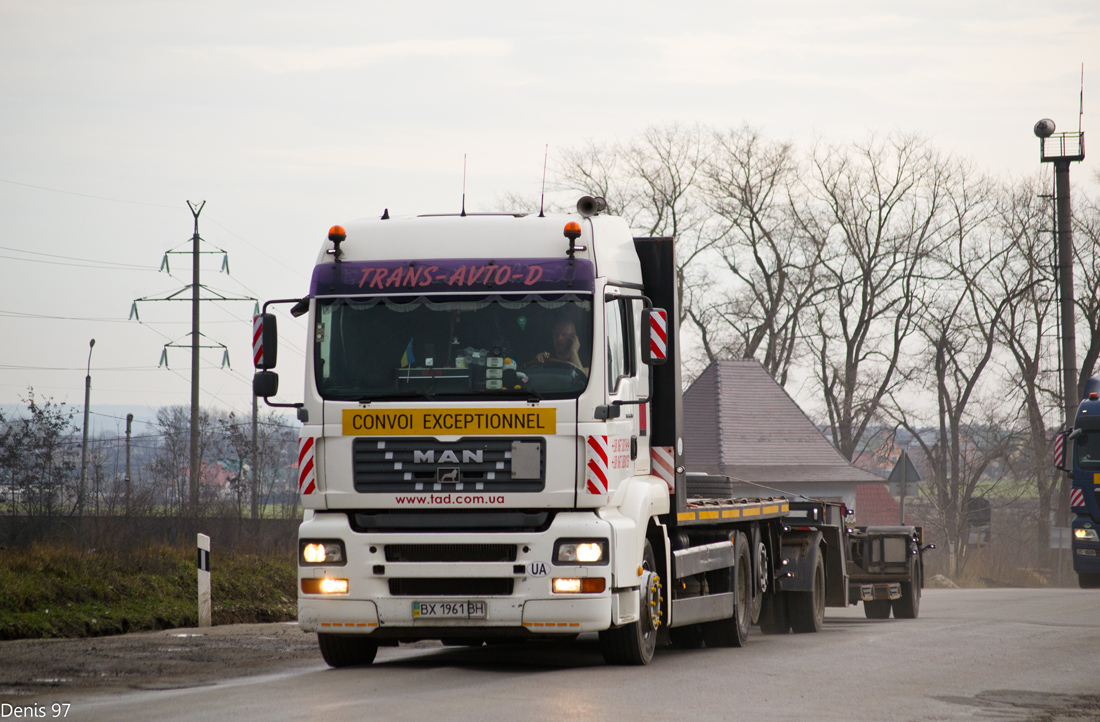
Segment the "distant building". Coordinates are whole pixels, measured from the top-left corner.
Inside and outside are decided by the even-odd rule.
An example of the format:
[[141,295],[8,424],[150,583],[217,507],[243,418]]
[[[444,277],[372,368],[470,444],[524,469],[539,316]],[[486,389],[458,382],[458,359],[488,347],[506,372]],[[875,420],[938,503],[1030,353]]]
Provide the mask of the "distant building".
[[704,370],[684,394],[684,463],[688,471],[729,476],[739,483],[735,493],[746,496],[799,495],[827,501],[842,502],[856,510],[856,522],[864,525],[857,500],[857,486],[875,483],[888,496],[882,478],[852,465],[841,455],[791,397],[755,359],[717,360]]

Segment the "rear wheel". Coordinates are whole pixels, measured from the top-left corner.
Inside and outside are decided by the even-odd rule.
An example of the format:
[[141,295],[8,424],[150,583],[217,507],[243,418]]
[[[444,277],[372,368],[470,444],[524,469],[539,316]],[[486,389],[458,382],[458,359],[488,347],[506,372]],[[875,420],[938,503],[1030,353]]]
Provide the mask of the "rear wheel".
[[1093,589],[1100,588],[1100,573],[1085,573],[1083,572],[1078,574],[1079,587],[1082,589]]
[[910,581],[901,583],[901,597],[892,602],[894,618],[899,619],[914,619],[918,617],[921,593],[921,576],[919,560],[914,556],[910,564]]
[[866,619],[885,619],[889,618],[891,609],[891,600],[866,600],[863,602]]
[[806,592],[788,592],[788,608],[792,630],[796,633],[815,633],[821,631],[823,624],[825,601],[825,585],[824,566],[820,550],[816,555],[816,560],[814,568],[812,591]]
[[656,572],[655,556],[648,538],[644,543],[642,567],[643,572],[639,590],[639,619],[630,624],[601,631],[599,635],[602,653],[607,664],[634,665],[646,665],[651,660],[655,650],[657,639],[657,629],[660,624],[660,608],[662,583],[660,577]]
[[706,623],[702,625],[704,639],[708,647],[740,647],[745,645],[751,625],[752,574],[751,561],[748,543],[744,534],[736,531],[734,543],[735,565],[733,569],[731,591],[734,596],[734,610],[729,618]]
[[332,667],[337,668],[348,666],[363,666],[371,664],[374,660],[378,649],[378,644],[372,640],[361,635],[343,635],[324,633],[318,633],[318,640],[321,653],[325,662]]

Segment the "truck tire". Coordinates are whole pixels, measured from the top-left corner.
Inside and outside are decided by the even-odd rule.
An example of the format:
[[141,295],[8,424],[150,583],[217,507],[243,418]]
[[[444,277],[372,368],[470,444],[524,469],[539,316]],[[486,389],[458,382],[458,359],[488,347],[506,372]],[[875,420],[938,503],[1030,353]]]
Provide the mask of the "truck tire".
[[767,548],[763,541],[759,524],[752,524],[750,551],[752,558],[753,575],[751,613],[751,621],[754,625],[759,622],[760,617],[763,606],[763,599],[769,585],[768,557]]
[[759,619],[759,625],[762,633],[767,635],[782,634],[787,634],[791,628],[787,606],[787,594],[774,588],[771,592],[764,596],[761,615]]
[[787,592],[788,600],[788,609],[792,632],[797,633],[816,633],[821,631],[823,624],[825,601],[825,580],[823,556],[820,552],[816,556],[813,577],[813,586],[811,592]]
[[744,533],[735,531],[734,544],[735,565],[733,569],[731,590],[734,596],[734,607],[732,615],[728,618],[704,623],[702,627],[704,640],[708,647],[742,647],[746,643],[751,625],[751,610],[753,578],[749,545]]
[[868,600],[863,602],[865,615],[869,619],[885,619],[889,618],[891,609],[891,601],[887,599],[883,600]]
[[892,601],[893,612],[895,619],[914,619],[918,617],[921,593],[921,579],[920,568],[918,560],[915,556],[910,563],[910,581],[901,583],[901,598]]
[[318,640],[323,659],[330,666],[336,668],[348,666],[363,666],[371,664],[374,660],[378,649],[377,643],[361,635],[343,635],[327,633],[318,633]]
[[1084,589],[1095,589],[1100,588],[1100,573],[1083,573],[1078,573],[1078,578],[1079,588]]
[[642,564],[643,574],[639,590],[639,619],[632,623],[599,632],[599,637],[602,654],[608,664],[623,665],[645,665],[651,661],[656,647],[662,584],[660,577],[656,572],[656,559],[648,538],[644,543]]

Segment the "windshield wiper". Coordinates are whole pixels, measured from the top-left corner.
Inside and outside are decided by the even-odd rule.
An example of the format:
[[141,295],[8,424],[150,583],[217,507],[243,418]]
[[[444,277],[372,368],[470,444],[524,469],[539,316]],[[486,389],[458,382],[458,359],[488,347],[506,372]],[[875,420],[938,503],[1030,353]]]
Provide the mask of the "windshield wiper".
[[420,396],[430,401],[435,401],[435,396],[427,390],[410,388],[407,392],[400,392],[390,393],[372,396],[365,396],[355,399],[356,402],[363,403],[367,403],[377,401],[383,401],[408,398]]

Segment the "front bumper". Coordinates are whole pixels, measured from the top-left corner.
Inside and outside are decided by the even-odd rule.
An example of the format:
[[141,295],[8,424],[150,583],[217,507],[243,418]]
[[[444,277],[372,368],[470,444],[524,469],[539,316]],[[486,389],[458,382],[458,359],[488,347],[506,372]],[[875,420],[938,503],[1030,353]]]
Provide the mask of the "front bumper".
[[[583,632],[598,631],[637,619],[638,588],[619,590],[613,588],[611,526],[591,512],[565,512],[557,514],[546,531],[489,533],[353,532],[345,514],[319,513],[301,524],[300,539],[340,539],[344,544],[348,561],[342,566],[299,566],[299,621],[304,631],[375,635],[381,639],[403,639],[522,637],[534,635],[572,635]],[[387,545],[426,545],[451,549],[478,544],[514,546],[514,559],[506,561],[389,561],[386,552]],[[608,563],[597,565],[557,565],[552,562],[555,540],[581,538],[608,538]],[[414,616],[414,602],[472,602],[484,602],[485,618],[425,618]],[[551,581],[554,577],[604,579],[602,593],[552,594]],[[302,579],[332,577],[348,579],[348,593],[342,596],[302,593]],[[488,594],[462,593],[437,594],[431,591],[436,581],[458,583],[474,580],[469,588],[476,589],[480,580],[506,591]]]

